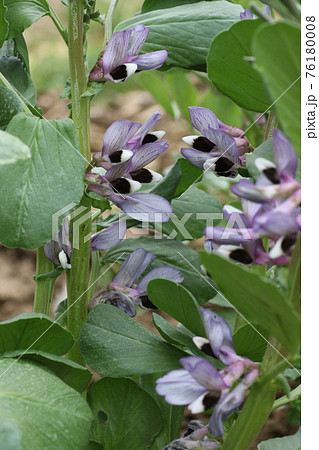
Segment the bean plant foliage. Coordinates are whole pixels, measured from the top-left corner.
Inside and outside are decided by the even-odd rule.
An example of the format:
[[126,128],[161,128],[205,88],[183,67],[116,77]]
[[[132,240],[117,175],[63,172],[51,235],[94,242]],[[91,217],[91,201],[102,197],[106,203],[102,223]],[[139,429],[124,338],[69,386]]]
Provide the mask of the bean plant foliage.
[[[0,450],[45,449],[163,450],[198,449],[248,450],[252,446],[273,408],[299,401],[300,387],[296,381],[291,391],[291,380],[298,380],[300,375],[300,43],[300,1],[275,1],[250,3],[246,1],[146,0],[133,17],[115,24],[114,11],[125,6],[122,0],[110,0],[107,15],[99,14],[100,1],[89,0],[62,1],[69,20],[64,24],[48,0],[1,0],[0,9],[0,241],[4,246],[36,250],[34,311],[0,323]],[[50,18],[68,51],[70,73],[61,97],[69,97],[70,118],[46,121],[37,103],[37,91],[32,79],[24,31],[46,15]],[[114,90],[131,77],[160,104],[143,123],[118,116],[105,130],[102,148],[97,152],[90,152],[90,108],[100,91]],[[174,164],[161,174],[148,166],[168,150],[170,144],[161,125],[162,113],[189,128],[188,134],[180,137],[180,149],[173,149]],[[262,442],[259,449],[300,449],[300,431],[293,435]],[[68,297],[54,311],[51,306],[55,281],[65,271]],[[91,55],[87,41],[93,20],[101,26],[100,54]],[[193,417],[186,428],[182,425],[186,405]],[[139,319],[152,316],[152,331]],[[93,55],[95,65],[88,67]]]

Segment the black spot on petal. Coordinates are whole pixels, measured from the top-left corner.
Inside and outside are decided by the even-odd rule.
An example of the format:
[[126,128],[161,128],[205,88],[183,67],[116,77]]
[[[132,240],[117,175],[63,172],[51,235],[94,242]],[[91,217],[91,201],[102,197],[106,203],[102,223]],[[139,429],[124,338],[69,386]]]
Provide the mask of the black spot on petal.
[[250,264],[254,261],[253,260],[249,254],[243,249],[238,248],[238,249],[231,251],[231,253],[229,255],[230,258],[238,262],[240,262],[244,264]]
[[113,153],[114,154],[109,155],[109,158],[112,163],[120,163],[122,158],[122,152],[123,154],[122,150],[120,150]]
[[268,168],[264,170],[263,171],[264,175],[274,184],[279,184],[280,182],[279,178],[278,173],[275,167],[270,167],[272,168]]
[[203,399],[203,403],[205,410],[205,411],[209,409],[215,405],[218,401],[220,397],[221,393],[220,391],[210,391],[208,394],[207,393]]
[[215,163],[215,172],[217,172],[217,174],[221,174],[225,176],[228,176],[227,172],[232,168],[234,164],[232,161],[225,157],[222,156],[218,158]]
[[150,143],[154,142],[158,140],[158,137],[151,133],[147,133],[149,134],[146,134],[142,141],[142,145],[147,144],[145,143]]
[[287,235],[283,240],[281,244],[281,246],[282,250],[286,253],[287,251],[291,249],[291,248],[296,242],[297,238],[297,234],[296,233],[292,233],[294,234]]
[[127,69],[125,65],[124,64],[119,66],[111,72],[110,73],[110,74],[114,80],[125,80],[125,79],[127,76]]
[[200,350],[204,352],[206,354],[215,358],[217,357],[215,356],[209,343],[206,343],[204,344],[200,347]]
[[195,138],[193,142],[193,148],[203,152],[209,152],[215,148],[213,147],[216,147],[214,143],[213,143],[207,138],[203,136],[198,136],[200,137]]
[[131,186],[128,180],[124,178],[119,178],[117,179],[112,181],[111,184],[112,187],[115,192],[122,194],[129,194],[131,191]]
[[148,183],[152,182],[153,178],[153,176],[151,172],[147,169],[143,168],[135,171],[129,173],[131,174],[132,179],[141,183]]
[[143,295],[139,297],[141,301],[141,303],[144,308],[156,310],[158,309],[150,300],[147,295]]

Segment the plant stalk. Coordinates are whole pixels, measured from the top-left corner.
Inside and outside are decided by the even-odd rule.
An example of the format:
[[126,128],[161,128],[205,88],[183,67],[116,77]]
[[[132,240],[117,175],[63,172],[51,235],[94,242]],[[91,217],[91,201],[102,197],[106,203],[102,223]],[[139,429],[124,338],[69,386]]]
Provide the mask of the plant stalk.
[[[34,312],[49,315],[51,302],[55,280],[54,278],[50,278],[43,280],[37,280],[35,285],[34,302]],[[36,276],[50,272],[54,269],[54,265],[46,256],[44,252],[44,247],[37,248],[36,272]]]
[[[86,320],[87,314],[89,276],[90,254],[90,238],[91,228],[90,205],[88,201],[83,198],[79,206],[84,207],[82,212],[71,219],[70,227],[72,235],[72,246],[71,269],[68,274],[67,280],[68,296],[68,313],[67,322],[69,331],[74,335],[75,343],[68,355],[70,359],[80,364],[85,365],[84,361],[79,349],[78,340],[81,329]],[[90,164],[91,156],[89,134],[89,98],[80,98],[87,88],[87,79],[85,70],[84,51],[84,36],[83,27],[84,5],[83,0],[69,0],[69,7],[68,31],[69,39],[69,58],[71,87],[72,109],[72,117],[78,134],[81,153],[84,159]]]
[[68,35],[67,31],[61,22],[55,11],[49,2],[48,2],[50,13],[51,14],[49,14],[59,33],[63,39],[66,44],[67,46],[68,44]]

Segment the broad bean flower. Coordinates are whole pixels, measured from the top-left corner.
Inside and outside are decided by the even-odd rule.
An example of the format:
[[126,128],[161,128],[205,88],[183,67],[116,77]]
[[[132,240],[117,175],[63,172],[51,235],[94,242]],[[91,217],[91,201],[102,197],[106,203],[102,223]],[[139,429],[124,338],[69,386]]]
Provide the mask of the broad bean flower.
[[[102,151],[94,154],[93,159],[95,166],[91,172],[86,174],[86,179],[88,183],[88,190],[97,194],[111,201],[131,217],[139,221],[162,222],[168,221],[172,210],[170,203],[161,196],[150,193],[134,193],[144,184],[161,181],[162,175],[144,167],[149,164],[168,148],[167,140],[160,140],[164,133],[163,131],[151,132],[151,128],[155,125],[161,116],[158,111],[150,116],[143,126],[139,123],[134,123],[128,120],[119,120],[113,123],[105,132]],[[134,136],[139,129],[140,131]]]
[[111,81],[116,83],[120,82],[124,82],[132,75],[136,72],[144,70],[152,70],[161,67],[167,59],[167,50],[160,50],[139,55],[148,35],[150,28],[140,24],[129,29],[116,32],[112,35],[105,49],[100,54],[97,62],[90,73],[89,78],[94,81]]
[[[214,437],[221,437],[224,433],[223,422],[232,412],[242,404],[246,390],[251,386],[258,376],[259,372],[258,365],[252,361],[236,354],[233,345],[231,331],[226,321],[211,310],[201,308],[202,315],[207,338],[197,337],[193,338],[195,344],[201,349],[222,362],[225,366],[222,370],[218,370],[209,362],[205,359],[197,356],[191,356],[180,359],[183,369],[174,370],[157,380],[156,390],[158,394],[163,395],[168,403],[176,405],[187,405],[192,413],[199,413],[214,407],[214,411],[208,425],[208,430]],[[232,389],[234,383],[240,382]]]
[[220,121],[212,111],[206,108],[193,106],[189,107],[191,123],[202,135],[196,135],[186,136],[181,139],[192,148],[182,148],[180,153],[195,166],[206,171],[213,171],[217,176],[233,177],[237,176],[239,167],[243,166],[245,159],[244,153],[250,150],[250,145],[243,130],[229,126]]
[[64,269],[70,269],[71,267],[70,260],[72,251],[72,247],[69,238],[69,223],[67,219],[65,219],[60,230],[52,239],[48,244],[44,245],[44,252],[47,258],[56,265],[60,266]]
[[89,305],[90,309],[99,303],[107,303],[117,307],[133,318],[136,314],[136,305],[142,308],[149,309],[158,309],[152,304],[147,295],[147,286],[150,281],[157,278],[164,278],[179,283],[183,282],[183,277],[177,269],[166,266],[155,267],[140,279],[141,275],[146,271],[156,258],[156,256],[142,248],[138,248],[128,256],[119,270],[113,279],[108,285],[108,289],[103,289],[97,293]]

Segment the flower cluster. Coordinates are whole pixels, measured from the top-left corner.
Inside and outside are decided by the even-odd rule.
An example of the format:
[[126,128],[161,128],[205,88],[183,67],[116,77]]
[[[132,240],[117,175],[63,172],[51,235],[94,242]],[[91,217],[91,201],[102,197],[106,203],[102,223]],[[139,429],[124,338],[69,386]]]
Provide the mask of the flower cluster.
[[[269,264],[284,265],[289,263],[292,249],[299,235],[301,223],[300,213],[301,187],[299,182],[295,180],[298,159],[290,142],[280,130],[274,129],[273,134],[274,156],[275,163],[263,158],[256,158],[255,164],[261,173],[255,183],[246,179],[241,180],[231,188],[233,193],[241,197],[243,211],[226,204],[223,209],[224,215],[232,227],[227,228],[213,227],[207,227],[204,232],[207,239],[205,246],[207,250],[214,250],[227,257],[245,264]],[[270,249],[265,249],[262,238],[269,238]]]
[[[131,217],[139,221],[160,222],[168,221],[172,208],[167,200],[158,195],[149,193],[134,193],[144,184],[161,181],[162,176],[154,171],[144,168],[168,148],[167,140],[159,140],[164,136],[164,131],[150,131],[162,115],[157,111],[152,114],[143,125],[126,120],[117,120],[105,131],[102,151],[94,154],[93,159],[94,168],[85,176],[88,183],[88,190],[110,200]],[[134,134],[139,130],[138,134]]]
[[155,260],[156,256],[142,248],[138,248],[127,257],[120,269],[115,276],[112,281],[108,283],[108,288],[99,291],[89,305],[90,309],[100,303],[105,303],[110,304],[120,309],[133,318],[136,314],[136,305],[145,309],[158,309],[149,299],[147,295],[147,285],[152,279],[162,278],[173,281],[180,284],[184,279],[179,270],[166,266],[155,267],[139,280],[141,276]]
[[102,51],[97,62],[90,73],[89,78],[94,81],[103,82],[103,81],[124,82],[137,71],[157,69],[163,65],[167,58],[167,50],[160,50],[153,52],[139,55],[151,28],[139,24],[127,30],[115,32],[110,39],[105,50]]
[[187,136],[182,138],[184,142],[193,148],[182,148],[181,152],[185,158],[189,160],[194,166],[206,171],[213,171],[217,176],[234,177],[238,175],[238,168],[242,167],[245,161],[245,152],[252,150],[248,140],[245,136],[245,132],[238,128],[229,126],[220,121],[212,111],[203,107],[189,106],[191,124],[202,134]]
[[234,349],[231,331],[226,321],[211,310],[201,308],[204,325],[208,339],[200,337],[193,337],[194,342],[201,350],[217,359],[226,366],[219,371],[207,360],[197,356],[191,356],[179,359],[184,369],[174,370],[157,380],[157,393],[164,396],[168,403],[176,405],[187,405],[192,413],[199,413],[209,409],[214,406],[214,411],[207,427],[212,436],[220,437],[224,434],[223,421],[233,413],[243,402],[246,390],[254,383],[259,373],[258,365],[247,358],[237,355]]

